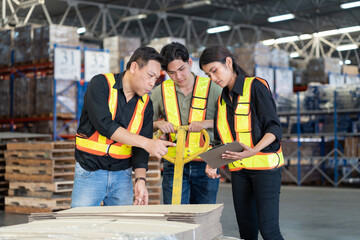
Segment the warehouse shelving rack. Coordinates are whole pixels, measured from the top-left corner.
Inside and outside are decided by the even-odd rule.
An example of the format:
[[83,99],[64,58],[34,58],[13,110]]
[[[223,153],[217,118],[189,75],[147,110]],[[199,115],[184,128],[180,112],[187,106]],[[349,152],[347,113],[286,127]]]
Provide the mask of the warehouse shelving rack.
[[[347,178],[352,172],[356,172],[360,173],[360,162],[359,157],[353,157],[345,156],[344,151],[338,141],[347,137],[356,137],[360,136],[360,132],[355,132],[351,133],[338,131],[338,117],[340,114],[351,115],[357,115],[358,120],[360,117],[360,108],[352,109],[337,109],[337,94],[335,90],[334,95],[334,110],[300,111],[300,106],[299,93],[297,93],[297,108],[296,112],[279,112],[278,114],[280,118],[285,117],[290,128],[289,117],[296,116],[296,134],[286,133],[283,135],[284,139],[291,140],[296,139],[297,149],[288,156],[284,156],[285,160],[286,166],[290,166],[295,161],[291,161],[296,155],[296,160],[297,174],[293,174],[285,167],[283,168],[286,175],[290,177],[298,186],[301,186],[309,177],[314,171],[318,171],[325,180],[335,187],[338,187],[342,182],[346,182]],[[318,128],[314,128],[316,129],[315,133],[302,133],[300,128],[301,120],[301,116],[320,116],[318,115],[333,116],[334,127],[333,132],[323,133],[325,132],[320,132]],[[305,139],[315,139],[320,142],[320,156],[302,156],[300,148]],[[304,176],[301,176],[302,160],[309,160],[311,164],[311,168],[309,170]],[[334,145],[331,151],[326,154],[325,151],[325,141],[333,141]],[[339,163],[342,163],[348,170],[341,178],[339,175]],[[325,163],[333,165],[334,169],[333,180],[330,173],[326,173],[329,169],[326,168]]]
[[[13,95],[14,81],[16,74],[22,75],[26,73],[33,72],[35,77],[38,73],[42,74],[45,73],[49,73],[51,76],[54,72],[54,66],[53,62],[49,61],[38,63],[35,60],[33,63],[29,64],[15,66],[14,61],[13,54],[13,50],[12,52],[11,65],[12,66],[0,69],[0,76],[9,77],[10,85],[10,116],[0,118],[0,124],[9,124],[11,132],[14,132],[14,127],[19,123],[27,123],[45,121],[53,121],[53,140],[62,140],[65,138],[73,138],[76,136],[70,135],[59,135],[71,122],[77,121],[79,113],[78,112],[68,111],[76,117],[72,117],[68,114],[57,114],[56,104],[58,103],[62,104],[65,108],[69,109],[58,97],[67,92],[70,88],[78,86],[77,98],[76,101],[78,104],[81,100],[80,98],[82,89],[83,81],[79,81],[75,82],[65,89],[59,93],[56,93],[56,80],[54,77],[54,83],[53,112],[48,114],[36,114],[32,116],[18,117],[14,117],[13,110],[13,103],[14,99]],[[59,119],[63,120],[67,123],[61,127],[60,131],[56,131],[57,121]]]

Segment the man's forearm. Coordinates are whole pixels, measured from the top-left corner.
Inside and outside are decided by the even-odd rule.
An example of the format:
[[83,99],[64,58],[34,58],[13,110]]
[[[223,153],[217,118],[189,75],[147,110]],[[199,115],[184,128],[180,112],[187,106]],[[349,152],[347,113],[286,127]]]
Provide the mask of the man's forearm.
[[144,148],[149,140],[149,139],[140,135],[135,134],[130,132],[124,128],[123,127],[119,127],[113,134],[111,137],[111,139],[117,142],[140,148]]
[[134,170],[135,174],[135,179],[141,177],[146,179],[146,169],[144,168],[137,168]]
[[206,129],[213,128],[213,121],[215,120],[211,119],[210,120],[206,120],[202,121],[204,129],[205,128]]

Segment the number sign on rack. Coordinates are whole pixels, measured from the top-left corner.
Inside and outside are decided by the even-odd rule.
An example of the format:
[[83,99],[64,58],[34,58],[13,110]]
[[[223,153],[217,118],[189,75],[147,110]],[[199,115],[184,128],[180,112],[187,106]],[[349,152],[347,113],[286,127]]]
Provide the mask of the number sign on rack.
[[65,80],[80,81],[81,77],[81,53],[80,49],[76,48],[55,47],[54,50],[54,78],[60,80]]
[[84,77],[85,81],[89,82],[93,76],[98,75],[96,74],[109,73],[110,71],[110,56],[108,52],[103,51],[99,51],[85,50],[84,53],[84,72],[85,76]]

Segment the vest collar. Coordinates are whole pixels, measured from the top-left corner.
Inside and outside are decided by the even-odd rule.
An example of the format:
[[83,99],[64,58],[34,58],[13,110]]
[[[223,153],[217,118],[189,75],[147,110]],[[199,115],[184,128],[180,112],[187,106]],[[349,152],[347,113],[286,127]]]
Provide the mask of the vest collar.
[[[115,84],[113,86],[114,89],[123,90],[123,77],[126,71],[116,74],[114,74],[115,82]],[[135,93],[134,97],[135,97],[136,100],[142,99],[141,100],[144,102],[142,98],[138,95]]]
[[[233,96],[243,95],[243,91],[244,83],[246,77],[240,74],[238,74],[238,75],[235,82],[233,89],[231,91],[232,96],[235,97]],[[224,99],[227,103],[227,99],[229,103],[231,102],[229,96],[229,91],[230,91],[228,87],[225,87],[223,90],[222,95],[222,99]]]

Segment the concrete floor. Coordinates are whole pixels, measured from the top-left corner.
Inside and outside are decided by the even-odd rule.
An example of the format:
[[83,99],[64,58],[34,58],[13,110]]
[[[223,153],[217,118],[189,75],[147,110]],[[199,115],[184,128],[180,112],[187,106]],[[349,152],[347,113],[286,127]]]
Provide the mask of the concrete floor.
[[[341,189],[329,188],[307,187],[283,186],[281,191],[280,214],[280,227],[285,239],[290,240],[352,240],[359,239],[360,233],[360,189]],[[218,195],[218,203],[224,203],[224,210],[221,220],[223,227],[224,236],[235,237],[239,238],[239,235],[232,200],[231,188],[230,184],[221,183]],[[27,222],[27,215],[11,214],[0,211],[0,226],[12,225]],[[262,239],[260,235],[258,239]]]

